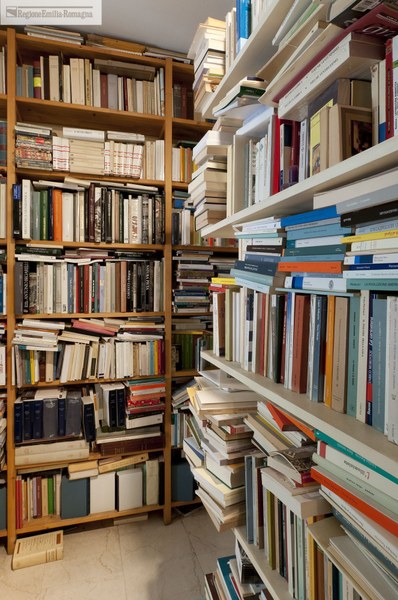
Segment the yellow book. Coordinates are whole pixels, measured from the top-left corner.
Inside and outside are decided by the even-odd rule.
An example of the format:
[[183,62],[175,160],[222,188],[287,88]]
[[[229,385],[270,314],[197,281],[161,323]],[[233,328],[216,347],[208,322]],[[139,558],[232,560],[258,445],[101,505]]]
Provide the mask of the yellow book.
[[12,562],[12,570],[63,559],[63,531],[60,530],[49,533],[23,538],[16,541]]
[[398,237],[398,229],[394,229],[390,230],[356,235],[349,236],[342,238],[341,243],[349,243],[365,241],[370,240],[385,239]]
[[159,353],[158,342],[155,342],[154,347],[154,372],[156,375],[159,374],[158,362],[159,358]]
[[212,277],[211,280],[212,283],[217,283],[221,284],[234,285],[235,283],[235,278],[233,277]]
[[331,407],[332,401],[332,387],[333,365],[334,328],[335,302],[335,296],[328,296],[327,320],[326,343],[325,379],[324,392],[324,404]]

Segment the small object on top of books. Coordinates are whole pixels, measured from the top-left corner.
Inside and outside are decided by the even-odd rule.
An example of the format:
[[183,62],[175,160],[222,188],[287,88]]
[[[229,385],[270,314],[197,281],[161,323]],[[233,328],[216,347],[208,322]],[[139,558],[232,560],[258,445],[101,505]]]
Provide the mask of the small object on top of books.
[[34,536],[18,539],[16,543],[12,560],[12,568],[13,570],[45,563],[62,559],[64,555],[63,542],[63,530],[52,532]]

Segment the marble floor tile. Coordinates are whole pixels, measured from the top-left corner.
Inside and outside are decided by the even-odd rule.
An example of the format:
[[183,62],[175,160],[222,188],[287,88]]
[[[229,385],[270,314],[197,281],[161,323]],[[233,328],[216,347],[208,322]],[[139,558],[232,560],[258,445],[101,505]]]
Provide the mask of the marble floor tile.
[[199,600],[203,599],[204,574],[216,569],[216,557],[233,553],[234,539],[232,533],[218,534],[204,509],[200,509],[184,517],[174,515],[171,525],[164,526],[161,515],[156,513],[150,514],[148,520],[112,527],[100,523],[64,533],[64,556],[63,560],[15,571],[11,571],[11,558],[0,546],[0,600],[103,600]]

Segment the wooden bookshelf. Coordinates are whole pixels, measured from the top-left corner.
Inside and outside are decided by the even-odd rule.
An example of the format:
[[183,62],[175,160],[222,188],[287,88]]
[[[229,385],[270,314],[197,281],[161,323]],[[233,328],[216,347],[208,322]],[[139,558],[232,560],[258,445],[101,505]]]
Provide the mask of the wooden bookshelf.
[[[196,141],[211,127],[209,123],[173,118],[173,82],[193,82],[193,70],[191,65],[175,63],[169,58],[161,59],[129,54],[111,49],[77,45],[25,36],[11,28],[0,31],[0,45],[7,44],[7,94],[0,94],[0,116],[7,119],[7,167],[0,167],[0,172],[7,175],[7,236],[3,243],[7,250],[7,304],[8,308],[7,320],[7,385],[3,388],[7,393],[9,416],[7,426],[7,496],[8,502],[7,531],[0,534],[7,537],[8,552],[13,552],[16,536],[59,527],[146,513],[150,511],[162,511],[165,525],[171,521],[171,369],[172,311],[172,273],[173,269],[171,237],[172,225],[172,189],[187,190],[187,183],[172,181],[172,147],[180,139]],[[164,422],[165,437],[164,447],[148,450],[151,455],[156,452],[164,457],[164,483],[161,492],[164,503],[123,512],[111,511],[77,519],[62,520],[57,517],[48,517],[27,522],[17,531],[15,508],[16,501],[15,478],[17,473],[46,465],[15,466],[13,406],[19,392],[12,384],[12,343],[15,326],[21,319],[64,320],[75,318],[127,318],[132,317],[163,317],[165,326],[165,349],[166,408]],[[165,310],[157,312],[45,314],[14,314],[14,283],[15,245],[26,246],[30,243],[46,247],[76,248],[114,250],[151,250],[162,253],[164,265],[163,277],[164,285],[163,295]],[[14,240],[13,233],[12,185],[25,178],[59,182],[66,177],[70,177],[113,185],[129,183],[158,187],[165,195],[165,243],[148,245],[138,244],[119,244]],[[112,59],[164,69],[165,91],[165,116],[123,111],[16,96],[16,66],[27,62],[31,64],[32,58],[51,54],[61,55],[67,60],[71,57]],[[39,169],[15,168],[13,141],[16,122],[87,128],[101,130],[118,130],[137,133],[164,140],[164,180],[135,179],[115,176],[103,176]],[[22,387],[43,389],[59,386],[72,386],[122,380],[90,379],[65,383],[57,381]],[[139,376],[123,380],[143,379]]]

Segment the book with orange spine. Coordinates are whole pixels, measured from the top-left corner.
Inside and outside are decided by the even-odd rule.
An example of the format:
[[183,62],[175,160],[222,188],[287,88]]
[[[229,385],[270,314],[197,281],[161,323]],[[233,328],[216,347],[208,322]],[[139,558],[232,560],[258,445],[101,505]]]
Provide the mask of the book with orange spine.
[[342,271],[342,265],[341,261],[319,262],[278,262],[278,271],[287,272],[302,272],[323,273],[340,274]]
[[52,190],[53,215],[53,241],[62,241],[62,191],[56,188]]

